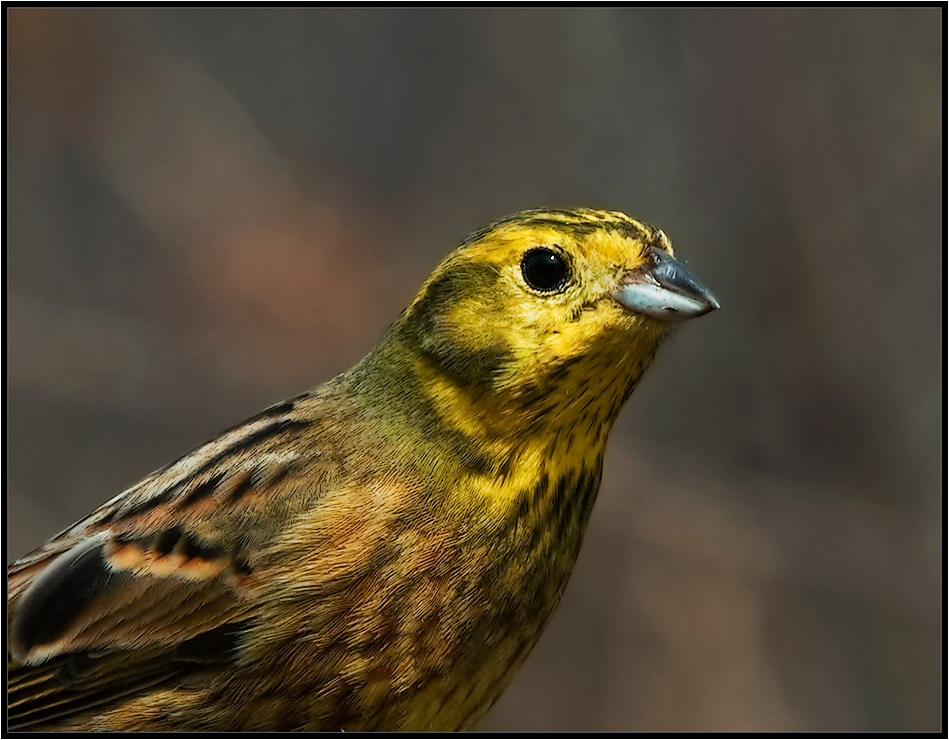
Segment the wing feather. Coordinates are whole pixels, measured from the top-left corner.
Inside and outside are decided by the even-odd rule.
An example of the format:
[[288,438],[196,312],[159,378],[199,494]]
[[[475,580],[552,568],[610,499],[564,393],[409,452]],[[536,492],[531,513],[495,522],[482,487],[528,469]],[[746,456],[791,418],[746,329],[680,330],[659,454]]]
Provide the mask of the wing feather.
[[257,579],[256,558],[286,523],[314,500],[314,481],[325,479],[318,454],[308,452],[300,437],[311,423],[294,400],[265,411],[142,481],[10,567],[8,574],[9,639],[8,648],[10,727],[28,728],[56,718],[71,716],[159,684],[173,682],[210,664],[232,659],[238,639],[251,620]]

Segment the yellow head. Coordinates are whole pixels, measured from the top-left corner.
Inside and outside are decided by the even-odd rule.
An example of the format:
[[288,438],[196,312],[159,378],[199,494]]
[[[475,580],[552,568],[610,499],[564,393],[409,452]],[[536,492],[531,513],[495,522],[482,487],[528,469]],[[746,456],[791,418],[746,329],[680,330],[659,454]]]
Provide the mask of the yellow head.
[[595,406],[601,421],[611,421],[652,358],[662,338],[677,321],[714,310],[718,303],[672,256],[672,249],[665,234],[619,212],[580,209],[567,211],[538,209],[514,214],[475,233],[443,261],[402,316],[397,328],[414,348],[427,372],[442,378],[445,396],[457,396],[452,387],[474,403],[459,408],[461,426],[485,425],[536,429],[545,419],[558,425],[576,423],[578,414]]

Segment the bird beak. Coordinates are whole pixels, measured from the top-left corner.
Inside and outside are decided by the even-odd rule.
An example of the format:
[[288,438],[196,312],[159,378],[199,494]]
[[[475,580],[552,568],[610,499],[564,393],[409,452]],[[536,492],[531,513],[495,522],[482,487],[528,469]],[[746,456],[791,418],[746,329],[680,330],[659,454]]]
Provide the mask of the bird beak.
[[644,314],[671,322],[678,322],[697,317],[719,308],[719,304],[707,288],[685,269],[683,265],[661,249],[651,248],[650,258],[645,265],[622,276],[619,284],[609,295],[628,311]]

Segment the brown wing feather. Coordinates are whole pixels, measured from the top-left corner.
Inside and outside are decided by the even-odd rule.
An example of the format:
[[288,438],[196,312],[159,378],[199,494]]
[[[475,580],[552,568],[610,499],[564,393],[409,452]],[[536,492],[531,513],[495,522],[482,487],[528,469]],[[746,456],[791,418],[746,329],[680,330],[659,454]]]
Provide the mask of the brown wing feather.
[[254,560],[284,523],[312,501],[314,470],[321,462],[298,438],[311,422],[290,402],[269,409],[152,475],[10,567],[8,574],[9,637],[8,644],[10,726],[23,728],[84,711],[231,658],[239,635],[251,613],[257,578]]
[[9,708],[10,728],[24,730],[52,720],[65,717],[110,703],[115,700],[167,681],[185,672],[186,665],[175,666],[166,655],[150,656],[140,654],[130,661],[124,650],[91,661],[96,664],[96,670],[83,672],[74,668],[72,663],[81,662],[84,653],[59,656],[37,667],[14,666],[9,669]]

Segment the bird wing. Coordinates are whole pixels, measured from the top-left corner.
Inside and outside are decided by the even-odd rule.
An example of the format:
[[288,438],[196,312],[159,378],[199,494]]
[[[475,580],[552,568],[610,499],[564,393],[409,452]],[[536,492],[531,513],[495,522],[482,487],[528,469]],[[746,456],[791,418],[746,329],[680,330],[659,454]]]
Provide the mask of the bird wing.
[[76,713],[213,663],[229,659],[241,629],[248,621],[258,580],[255,568],[261,552],[287,522],[313,501],[333,466],[320,463],[318,452],[309,453],[304,432],[313,422],[294,407],[296,399],[269,408],[143,480],[8,569],[8,684],[11,727],[26,727],[56,717]]

